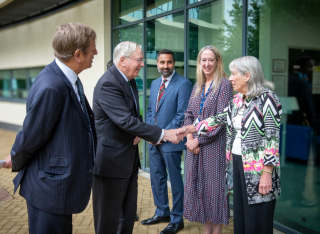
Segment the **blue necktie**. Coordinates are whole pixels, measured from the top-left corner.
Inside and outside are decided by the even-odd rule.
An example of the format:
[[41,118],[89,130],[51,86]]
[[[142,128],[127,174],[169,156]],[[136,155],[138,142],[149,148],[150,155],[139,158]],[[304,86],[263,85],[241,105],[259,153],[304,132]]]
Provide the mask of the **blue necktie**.
[[87,122],[89,126],[90,131],[92,139],[93,147],[93,158],[95,161],[95,151],[94,142],[94,138],[91,126],[89,117],[85,103],[84,92],[81,80],[78,78],[76,82],[78,90],[78,91],[80,98],[80,103],[83,111],[86,117]]

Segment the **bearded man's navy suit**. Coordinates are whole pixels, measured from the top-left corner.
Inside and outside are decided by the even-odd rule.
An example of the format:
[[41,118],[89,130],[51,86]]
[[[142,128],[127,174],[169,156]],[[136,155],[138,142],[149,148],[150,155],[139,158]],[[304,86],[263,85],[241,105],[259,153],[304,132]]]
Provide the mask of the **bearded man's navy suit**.
[[[186,141],[183,141],[178,144],[174,144],[170,142],[164,142],[160,145],[155,145],[149,144],[149,155],[151,184],[153,193],[154,201],[156,207],[155,215],[162,217],[170,216],[171,220],[170,223],[178,224],[183,222],[183,202],[184,190],[181,172],[181,159],[182,151],[186,149],[185,144]],[[156,111],[157,102],[159,89],[162,83],[162,79],[161,77],[152,82],[150,89],[150,95],[146,123],[152,125],[156,125],[156,126],[166,130],[180,128],[184,117],[184,113],[187,108],[192,89],[192,85],[190,81],[175,72],[174,73],[167,86],[159,103],[158,110]],[[168,205],[167,180],[167,168],[168,170],[170,178],[173,201],[173,206],[171,212]]]

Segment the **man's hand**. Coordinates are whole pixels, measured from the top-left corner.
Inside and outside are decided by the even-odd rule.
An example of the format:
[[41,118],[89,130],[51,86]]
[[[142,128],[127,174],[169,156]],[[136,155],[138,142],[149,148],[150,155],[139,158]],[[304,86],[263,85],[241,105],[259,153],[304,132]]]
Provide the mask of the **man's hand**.
[[185,144],[188,150],[188,151],[193,152],[198,146],[199,148],[199,142],[197,138],[191,140],[189,140],[185,143],[187,144]]
[[9,154],[5,159],[6,162],[3,166],[3,168],[8,168],[8,169],[12,168],[11,155]]
[[177,134],[175,135],[180,135],[182,138],[186,136],[190,133],[192,133],[196,132],[196,128],[192,125],[190,125],[185,127],[177,129],[176,129],[175,133]]
[[183,136],[181,135],[177,135],[175,134],[176,130],[177,129],[172,129],[170,130],[164,130],[164,133],[163,140],[169,141],[175,144],[179,144],[178,143],[183,140]]
[[141,138],[140,138],[136,136],[133,142],[133,145],[136,145],[140,142]]

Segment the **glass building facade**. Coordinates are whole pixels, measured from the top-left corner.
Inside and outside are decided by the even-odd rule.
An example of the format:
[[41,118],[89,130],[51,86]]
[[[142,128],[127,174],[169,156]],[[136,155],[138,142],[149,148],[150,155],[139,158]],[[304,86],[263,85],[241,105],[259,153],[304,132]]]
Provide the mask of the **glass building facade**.
[[28,93],[36,77],[44,67],[37,67],[35,68],[16,69],[10,70],[0,70],[0,100],[4,100],[4,101],[8,100],[15,101],[21,101],[23,102],[27,99]]
[[[320,32],[318,24],[320,20],[320,2],[316,0],[299,1],[295,0],[201,0],[119,0],[111,2],[112,12],[112,49],[120,42],[128,40],[136,42],[142,45],[146,61],[145,66],[136,78],[139,90],[140,111],[145,121],[151,82],[160,76],[156,66],[156,55],[162,49],[167,48],[174,52],[176,59],[176,72],[195,83],[196,60],[198,52],[205,45],[215,45],[221,52],[226,72],[230,74],[228,66],[233,59],[246,55],[252,55],[259,59],[263,67],[266,79],[273,81],[275,85],[275,92],[280,98],[283,105],[283,112],[281,137],[282,141],[280,149],[282,165],[281,169],[282,187],[282,194],[277,200],[274,220],[276,228],[287,233],[320,233],[320,90]],[[148,142],[140,141],[140,158],[143,170],[149,171],[149,157],[147,147]],[[6,74],[0,77],[3,82],[3,88],[6,83]],[[184,159],[182,155],[182,169]]]

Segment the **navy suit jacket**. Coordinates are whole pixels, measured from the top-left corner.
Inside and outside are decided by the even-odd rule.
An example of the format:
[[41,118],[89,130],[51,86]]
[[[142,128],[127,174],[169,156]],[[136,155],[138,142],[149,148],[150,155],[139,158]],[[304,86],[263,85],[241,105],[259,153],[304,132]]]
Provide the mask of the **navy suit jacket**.
[[[32,205],[43,211],[56,214],[69,214],[82,212],[87,205],[90,197],[92,181],[92,171],[94,162],[92,153],[93,147],[92,138],[86,118],[70,82],[58,66],[54,60],[40,72],[30,90],[27,101],[27,114],[24,121],[22,130],[17,134],[16,139],[11,151],[13,171],[19,172],[14,180],[15,192],[21,183],[20,194],[26,199],[27,203]],[[86,99],[86,104],[93,132],[94,138],[96,137],[93,113]]]
[[[159,105],[157,113],[156,111],[157,97],[162,80],[161,77],[155,80],[151,83],[149,100],[147,116],[146,123],[153,125],[155,125],[155,116],[157,120],[157,126],[166,130],[180,128],[182,122],[184,118],[184,113],[187,109],[188,103],[192,90],[192,83],[188,80],[175,72],[170,81],[161,99]],[[170,142],[163,142],[160,146],[164,152],[181,151],[186,149],[185,145],[186,139],[177,144],[174,144]],[[149,149],[153,147],[150,143],[149,145]]]

